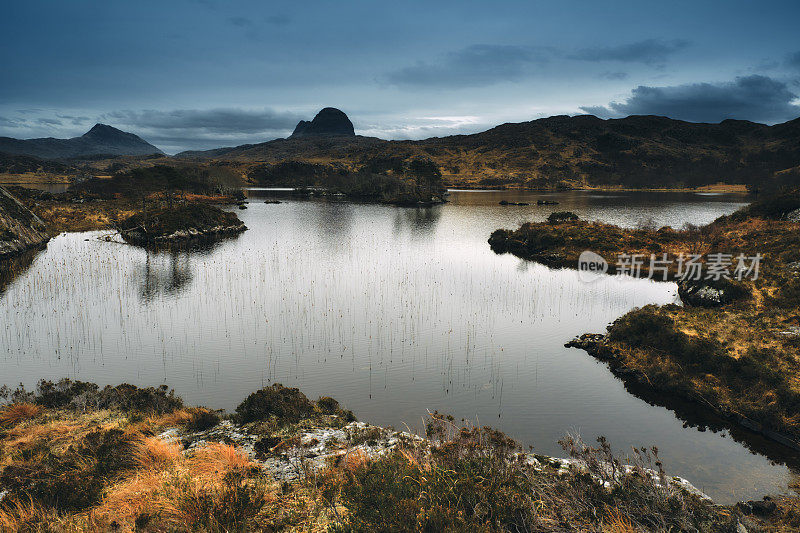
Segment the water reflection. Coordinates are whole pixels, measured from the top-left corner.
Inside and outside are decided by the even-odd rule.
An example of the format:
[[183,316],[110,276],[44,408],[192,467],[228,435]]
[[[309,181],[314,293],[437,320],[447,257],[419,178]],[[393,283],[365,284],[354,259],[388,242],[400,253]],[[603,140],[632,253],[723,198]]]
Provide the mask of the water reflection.
[[5,259],[0,259],[0,298],[6,290],[6,287],[18,277],[27,271],[35,258],[42,250],[37,249],[32,249]]
[[396,211],[394,229],[395,235],[408,229],[412,235],[421,236],[432,233],[435,229],[436,225],[441,217],[442,210],[441,206],[430,206],[424,207],[398,208]]
[[[501,207],[496,203],[508,193],[453,193],[450,204],[426,209],[302,200],[268,205],[253,199],[246,211],[236,211],[251,230],[203,251],[155,252],[96,240],[94,234],[59,236],[7,290],[0,302],[0,374],[5,382],[33,384],[40,378],[74,377],[105,383],[127,381],[144,386],[168,382],[189,402],[232,410],[250,391],[274,381],[302,388],[309,396],[332,395],[370,423],[415,426],[428,408],[496,426],[542,453],[561,454],[557,441],[568,431],[580,431],[588,440],[603,433],[618,448],[657,444],[670,471],[688,478],[723,502],[786,489],[791,472],[733,440],[738,433],[724,429],[717,434],[688,427],[671,411],[632,396],[607,368],[579,350],[564,348],[564,342],[581,333],[603,331],[608,323],[637,305],[672,303],[676,293],[674,284],[608,278],[589,285],[581,283],[574,271],[550,269],[491,252],[486,241],[492,230],[532,219],[544,219],[552,209],[581,210],[583,218],[601,218],[624,225],[635,225],[648,218],[679,227],[685,222],[704,223],[741,205],[741,198],[663,195],[661,205],[651,197],[584,198],[579,194],[561,194],[558,206]],[[538,193],[516,198],[535,203]]]
[[160,253],[147,250],[144,263],[136,273],[140,280],[140,291],[143,301],[149,301],[159,296],[176,294],[187,288],[193,279],[191,263],[188,250],[183,252],[174,250]]

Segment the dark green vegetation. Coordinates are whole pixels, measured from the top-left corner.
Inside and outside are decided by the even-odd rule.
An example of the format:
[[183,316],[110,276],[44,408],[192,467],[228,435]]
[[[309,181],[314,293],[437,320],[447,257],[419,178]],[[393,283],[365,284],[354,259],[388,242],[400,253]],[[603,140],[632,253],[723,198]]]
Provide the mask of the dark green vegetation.
[[[677,231],[669,228],[631,230],[598,223],[526,224],[515,231],[497,230],[490,239],[492,249],[559,266],[577,267],[577,257],[583,250],[595,251],[613,263],[618,254],[670,255],[725,253],[763,256],[758,279],[679,282],[679,292],[686,306],[647,307],[633,311],[617,320],[604,336],[587,336],[570,344],[587,349],[594,356],[608,361],[613,371],[627,381],[646,388],[694,402],[701,410],[709,410],[788,446],[800,449],[800,262],[800,225],[792,215],[800,206],[800,194],[795,189],[762,198],[746,208],[703,227]],[[647,263],[640,274],[647,274]]]
[[[334,527],[335,531],[636,531],[685,531],[689,530],[722,531],[735,526],[736,518],[722,513],[696,495],[670,486],[658,460],[657,450],[638,450],[631,470],[626,472],[620,459],[614,456],[609,445],[602,439],[598,448],[587,447],[580,440],[568,438],[562,443],[572,456],[589,467],[582,471],[560,471],[560,463],[546,458],[534,459],[523,453],[518,444],[502,433],[487,427],[458,427],[451,418],[434,413],[428,425],[429,442],[422,446],[408,446],[378,461],[367,462],[346,473],[341,488],[341,500],[350,512],[344,524]],[[609,484],[611,490],[601,487],[601,482]]]
[[65,378],[57,382],[41,380],[34,391],[28,391],[21,385],[12,390],[6,385],[0,387],[0,400],[9,401],[13,404],[30,403],[46,408],[55,409],[65,408],[86,409],[114,409],[132,413],[163,414],[182,407],[184,403],[166,385],[155,388],[139,388],[129,384],[123,384],[116,386],[106,386],[102,389],[95,383],[69,380]]
[[[240,425],[235,426],[204,408],[186,408],[166,387],[141,389],[128,385],[101,388],[91,383],[63,380],[57,383],[42,381],[35,391],[1,389],[6,403],[0,406],[0,490],[7,492],[0,503],[0,528],[4,531],[200,531],[204,532],[301,530],[306,531],[590,531],[594,532],[679,531],[730,532],[742,523],[751,531],[793,531],[800,526],[800,506],[796,498],[782,497],[727,507],[716,506],[666,475],[656,448],[642,448],[623,458],[601,436],[597,446],[588,446],[575,436],[560,442],[574,465],[524,452],[515,441],[493,428],[458,425],[452,417],[433,413],[426,424],[426,440],[405,436],[381,454],[366,454],[364,446],[375,446],[384,430],[374,427],[353,433],[337,454],[317,469],[303,467],[304,475],[292,481],[275,481],[265,470],[264,460],[279,460],[301,445],[300,433],[311,428],[340,429],[355,418],[327,396],[313,402],[296,389],[275,385],[255,392],[242,402],[233,417]],[[234,434],[259,436],[250,456],[229,439]],[[158,434],[164,430],[183,436],[176,440]],[[233,433],[218,430],[228,423]]]
[[273,187],[317,187],[326,189],[321,194],[346,197],[350,199],[382,202],[400,205],[414,205],[422,203],[437,203],[442,201],[445,190],[442,184],[442,175],[437,165],[429,159],[417,158],[409,161],[397,160],[374,160],[353,170],[338,164],[331,165],[293,161],[288,161],[271,164],[260,164],[250,167],[247,171],[247,180],[257,185]]
[[243,424],[258,422],[296,423],[302,420],[313,417],[315,413],[321,413],[325,415],[339,415],[348,422],[356,419],[351,411],[342,410],[338,402],[330,397],[322,397],[316,402],[309,400],[299,389],[286,387],[280,384],[274,384],[268,387],[263,388],[251,394],[236,407],[236,420]]
[[0,174],[16,174],[35,173],[58,174],[68,174],[74,171],[74,168],[62,162],[41,159],[33,156],[23,155],[17,155],[0,152]]
[[409,161],[416,158],[430,158],[442,170],[444,183],[456,186],[516,186],[539,188],[591,186],[643,188],[694,187],[722,182],[748,185],[754,188],[774,188],[774,183],[797,183],[800,158],[800,119],[772,126],[728,119],[719,124],[690,123],[657,116],[633,116],[622,119],[602,120],[593,116],[556,116],[528,122],[501,125],[482,133],[412,141],[388,141],[365,137],[322,136],[296,137],[237,147],[178,154],[180,158],[224,161],[233,164],[296,162],[338,166],[353,170],[385,161]]
[[84,231],[100,229],[118,229],[122,221],[138,214],[156,227],[172,225],[179,229],[196,229],[201,232],[221,225],[212,222],[228,222],[229,217],[213,209],[202,208],[177,210],[157,220],[154,215],[190,204],[228,204],[243,198],[238,177],[227,168],[211,165],[200,167],[189,165],[170,166],[155,164],[123,171],[109,177],[90,179],[73,184],[67,192],[55,194],[17,186],[10,187],[14,194],[54,232],[65,231]]
[[156,208],[146,208],[122,221],[119,225],[119,230],[124,239],[135,244],[148,244],[235,234],[247,229],[235,213],[222,210],[218,207],[204,203],[179,203],[171,205],[167,201]]
[[95,178],[75,184],[70,190],[76,193],[95,195],[102,198],[124,197],[139,198],[155,193],[166,192],[178,193],[179,192],[208,195],[221,195],[239,191],[237,177],[227,169],[213,166],[204,167],[159,165],[143,167],[117,173],[109,178]]

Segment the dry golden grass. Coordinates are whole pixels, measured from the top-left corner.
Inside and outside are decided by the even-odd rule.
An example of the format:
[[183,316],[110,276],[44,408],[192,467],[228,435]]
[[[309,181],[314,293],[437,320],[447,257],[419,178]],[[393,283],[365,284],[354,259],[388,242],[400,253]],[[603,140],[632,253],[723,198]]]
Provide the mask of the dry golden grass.
[[347,453],[344,457],[344,468],[349,471],[353,471],[367,464],[372,460],[370,456],[362,450],[358,449]]
[[35,418],[41,413],[41,409],[39,406],[29,403],[22,402],[24,403],[15,403],[0,409],[0,427],[12,427],[16,426],[22,422]]
[[154,471],[136,472],[136,474],[111,487],[101,504],[91,510],[89,517],[91,524],[99,530],[113,522],[122,525],[132,525],[137,517],[148,509],[157,509],[165,504],[165,498],[161,491],[170,474]]
[[245,454],[241,452],[231,445],[222,443],[209,443],[196,451],[192,457],[188,458],[187,465],[195,478],[202,479],[217,479],[234,470],[243,470],[254,465]]
[[[109,489],[103,501],[90,512],[90,520],[95,528],[102,529],[113,523],[118,524],[122,531],[132,527],[136,519],[142,515],[157,516],[158,524],[167,530],[185,530],[189,524],[196,524],[209,517],[202,514],[208,510],[192,503],[213,498],[222,493],[226,475],[234,471],[244,471],[253,465],[247,456],[231,445],[220,443],[210,443],[196,450],[190,458],[182,454],[178,445],[153,437],[140,439],[134,452],[137,471]],[[268,495],[263,504],[273,499]]]
[[638,533],[639,531],[633,524],[631,520],[620,511],[617,508],[607,510],[602,527],[602,533]]
[[87,531],[80,524],[68,517],[63,517],[53,509],[42,506],[30,499],[22,501],[18,500],[6,501],[0,509],[0,532],[8,533],[24,531],[29,532],[56,532]]
[[168,427],[183,426],[192,419],[192,410],[183,408],[165,414],[159,415],[154,415],[146,418],[144,422],[144,426],[163,428]]
[[168,469],[176,464],[182,457],[180,444],[176,442],[171,442],[155,437],[141,437],[135,442],[132,453],[133,462],[139,470],[157,472]]

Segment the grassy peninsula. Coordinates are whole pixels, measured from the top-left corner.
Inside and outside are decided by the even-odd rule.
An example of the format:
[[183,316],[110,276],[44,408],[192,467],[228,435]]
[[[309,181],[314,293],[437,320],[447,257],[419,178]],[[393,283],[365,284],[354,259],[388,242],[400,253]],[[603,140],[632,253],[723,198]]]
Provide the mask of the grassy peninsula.
[[[609,260],[611,273],[618,254],[662,255],[699,254],[705,260],[713,253],[762,255],[758,279],[679,281],[679,291],[686,305],[648,306],[626,314],[609,327],[605,334],[587,335],[570,343],[609,363],[613,371],[628,382],[650,390],[691,401],[699,411],[708,410],[792,448],[800,450],[800,262],[800,225],[797,218],[800,196],[795,189],[766,197],[735,213],[702,227],[647,229],[626,229],[606,224],[581,221],[527,224],[514,231],[498,229],[488,241],[497,253],[506,252],[553,266],[577,268],[580,253],[588,249]],[[649,275],[646,261],[639,275]]]

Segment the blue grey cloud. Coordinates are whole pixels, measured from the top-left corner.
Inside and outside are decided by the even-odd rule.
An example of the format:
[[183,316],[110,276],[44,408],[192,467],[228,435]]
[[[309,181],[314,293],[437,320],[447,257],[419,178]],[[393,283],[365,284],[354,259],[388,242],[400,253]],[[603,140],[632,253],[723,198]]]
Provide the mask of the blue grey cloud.
[[631,63],[640,63],[648,65],[663,65],[671,55],[690,46],[689,40],[679,39],[672,40],[648,39],[641,41],[617,46],[586,48],[569,55],[568,58],[572,59],[595,62],[606,61],[613,61]]
[[382,81],[393,85],[404,86],[423,86],[449,88],[486,86],[509,81],[517,81],[531,74],[532,67],[548,62],[548,52],[541,48],[511,45],[477,44],[446,54],[441,61],[434,63],[422,62],[393,71],[385,75]]
[[102,118],[138,127],[165,131],[170,130],[194,130],[205,133],[240,133],[251,134],[279,130],[292,129],[300,119],[296,114],[271,110],[220,109],[200,110],[182,110],[160,111],[155,110],[133,111],[117,111],[104,114]]
[[598,77],[602,79],[611,80],[623,80],[629,77],[628,73],[624,72],[613,72],[609,71],[601,73]]
[[631,96],[622,102],[613,102],[605,106],[588,106],[580,107],[583,111],[605,118],[632,115],[661,115],[694,122],[718,122],[727,118],[742,119],[767,123],[783,122],[800,116],[800,106],[793,103],[797,98],[785,82],[761,75],[754,75],[743,77],[737,77],[734,81],[723,83],[700,83],[660,87],[640,86],[632,90]]
[[789,67],[800,71],[800,51],[791,54],[787,57],[786,61],[786,65]]
[[264,141],[288,135],[302,117],[292,113],[265,109],[255,110],[225,108],[202,110],[195,109],[162,111],[156,110],[131,111],[125,110],[102,114],[100,120],[125,130],[134,132],[168,152],[173,152],[188,148],[193,149],[209,148]]

